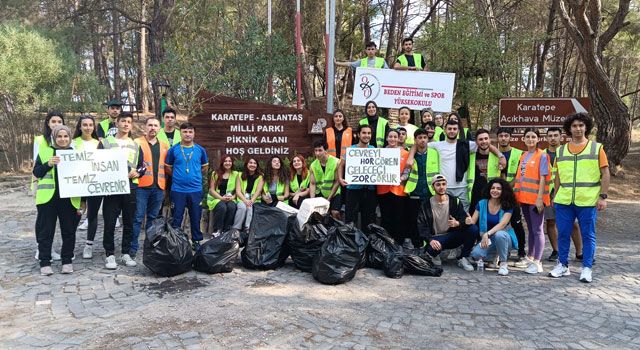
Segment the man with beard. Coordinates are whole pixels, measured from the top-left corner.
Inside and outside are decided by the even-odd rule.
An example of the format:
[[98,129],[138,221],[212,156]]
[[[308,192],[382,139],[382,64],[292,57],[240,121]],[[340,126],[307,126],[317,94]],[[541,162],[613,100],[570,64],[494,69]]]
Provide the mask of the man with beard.
[[108,118],[101,121],[98,125],[96,132],[99,140],[101,140],[109,136],[114,136],[117,134],[118,128],[116,124],[116,119],[122,110],[122,103],[116,99],[111,99],[107,104],[107,110]]
[[423,55],[413,52],[413,38],[406,38],[402,40],[403,53],[397,59],[394,64],[393,68],[399,70],[428,71],[428,67],[425,60]]
[[485,129],[478,129],[476,132],[476,142],[478,149],[476,153],[475,164],[475,177],[471,196],[470,213],[472,216],[478,202],[482,199],[481,197],[485,187],[490,180],[500,177],[499,158],[488,150],[491,144],[489,131]]
[[436,126],[435,122],[431,121],[425,123],[424,130],[427,132],[428,142],[430,142],[434,141],[436,130]]

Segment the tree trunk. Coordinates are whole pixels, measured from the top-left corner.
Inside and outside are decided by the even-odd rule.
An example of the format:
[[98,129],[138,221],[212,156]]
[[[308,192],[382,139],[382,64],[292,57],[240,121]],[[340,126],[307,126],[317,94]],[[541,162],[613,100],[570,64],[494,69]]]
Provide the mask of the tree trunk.
[[120,100],[121,96],[120,66],[121,54],[121,47],[119,29],[119,16],[118,12],[114,10],[115,11],[111,11],[112,29],[113,34],[112,38],[113,46],[113,72],[114,98]]
[[386,50],[385,58],[388,63],[391,62],[390,65],[393,64],[393,60],[394,52],[397,52],[396,48],[397,44],[396,39],[397,31],[396,31],[399,13],[402,11],[402,6],[403,0],[393,0],[392,4],[391,12],[391,16],[389,21],[387,49]]
[[[165,51],[163,45],[166,36],[170,27],[170,18],[169,16],[175,5],[175,0],[155,0],[153,10],[153,18],[150,24],[149,39],[149,53],[150,67],[152,68],[160,64],[164,61]],[[152,85],[154,100],[154,106],[157,114],[159,113],[158,109],[160,105],[160,93],[158,85],[161,77],[157,76],[152,77]]]
[[[370,0],[362,0],[361,19],[361,23],[363,35],[363,47],[369,42],[371,41],[371,26],[369,12],[369,4]],[[383,28],[384,26],[384,19],[383,21]]]
[[[147,30],[145,26],[140,29],[139,42],[139,48],[138,87],[137,100],[142,113],[149,113],[148,86],[147,63]],[[146,21],[146,0],[141,0],[142,11],[142,21]]]
[[556,15],[556,9],[555,4],[553,1],[550,6],[545,39],[543,43],[542,51],[540,54],[537,64],[535,90],[543,94],[544,87],[545,77],[545,66],[549,49],[551,42],[554,29],[554,23]]

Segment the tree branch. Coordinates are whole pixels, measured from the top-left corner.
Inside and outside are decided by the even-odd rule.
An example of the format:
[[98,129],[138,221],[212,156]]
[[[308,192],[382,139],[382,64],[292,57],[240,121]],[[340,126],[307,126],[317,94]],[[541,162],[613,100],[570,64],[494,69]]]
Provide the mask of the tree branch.
[[430,19],[437,8],[437,7],[442,0],[436,0],[436,2],[431,7],[429,12],[427,15],[417,26],[411,33],[408,37],[413,38],[424,24]]
[[618,10],[614,18],[609,26],[604,33],[600,36],[598,44],[598,50],[600,54],[608,44],[622,28],[629,24],[629,22],[624,22],[626,17],[629,12],[630,0],[619,0],[619,5]]
[[563,0],[554,0],[556,7],[559,11],[561,18],[566,30],[576,43],[583,43],[584,39],[582,35],[578,29],[576,25],[571,19],[567,11]]
[[129,31],[134,30],[145,28],[150,29],[150,27],[145,25],[141,25],[139,26],[135,26],[126,28],[122,30],[115,32],[101,33],[97,33],[98,35],[103,36],[109,36],[122,34]]
[[640,92],[640,89],[637,89],[637,90],[630,92],[620,96],[620,98],[623,98],[627,96],[635,94],[639,92]]

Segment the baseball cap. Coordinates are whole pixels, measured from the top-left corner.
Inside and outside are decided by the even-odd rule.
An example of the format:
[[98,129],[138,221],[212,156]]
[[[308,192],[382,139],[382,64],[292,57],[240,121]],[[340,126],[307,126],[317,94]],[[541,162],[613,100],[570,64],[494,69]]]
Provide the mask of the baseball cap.
[[441,174],[438,174],[434,175],[431,181],[431,185],[432,185],[437,182],[440,181],[444,180],[446,182],[447,180],[445,176]]
[[114,106],[122,107],[120,106],[124,105],[119,100],[115,99],[111,99],[111,100],[107,102],[107,107]]

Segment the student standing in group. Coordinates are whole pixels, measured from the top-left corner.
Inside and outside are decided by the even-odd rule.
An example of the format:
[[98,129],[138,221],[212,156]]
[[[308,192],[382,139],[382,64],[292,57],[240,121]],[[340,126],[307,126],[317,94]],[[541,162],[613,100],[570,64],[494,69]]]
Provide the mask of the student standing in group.
[[[398,244],[403,244],[406,238],[412,239],[407,234],[407,224],[408,224],[406,207],[407,195],[404,190],[404,183],[407,179],[408,171],[401,180],[401,184],[397,185],[376,185],[377,198],[380,208],[382,225],[390,234]],[[408,151],[398,146],[399,133],[395,130],[389,130],[386,138],[387,144],[387,148],[400,148],[400,173],[403,174],[408,156]]]
[[41,143],[39,148],[32,174],[38,179],[38,185],[36,193],[36,202],[37,212],[35,232],[38,245],[41,275],[47,276],[53,274],[51,266],[51,247],[54,239],[56,220],[60,223],[62,242],[61,257],[63,274],[73,273],[72,259],[74,254],[76,228],[81,214],[79,197],[69,198],[60,198],[58,178],[56,172],[61,159],[57,154],[58,150],[71,149],[71,132],[69,128],[63,125],[56,125],[51,132],[51,144]]
[[199,250],[203,236],[199,226],[202,213],[200,205],[203,198],[203,179],[207,176],[208,166],[208,157],[204,148],[194,142],[195,132],[195,126],[189,122],[185,122],[180,127],[181,142],[171,147],[167,154],[165,164],[172,180],[170,199],[173,204],[172,212],[173,218],[172,225],[175,229],[181,227],[186,207],[189,214],[192,246],[195,251]]
[[429,143],[434,141],[435,139],[436,132],[435,132],[437,127],[433,121],[428,121],[430,122],[426,122],[423,128],[427,133],[427,138],[428,138],[427,142]]
[[291,159],[289,185],[290,195],[289,204],[295,208],[299,208],[303,200],[309,197],[310,191],[309,187],[310,177],[310,172],[306,165],[304,155],[298,154]]
[[176,118],[177,114],[175,110],[171,108],[167,108],[162,111],[162,116],[164,123],[164,127],[159,130],[157,137],[160,141],[167,144],[171,147],[181,142],[181,138],[180,131],[177,127],[177,123]]
[[[546,225],[546,231],[553,251],[547,260],[550,261],[556,261],[558,258],[558,235],[555,218],[555,208],[553,205],[545,206],[544,214]],[[545,151],[549,157],[551,165],[555,164],[557,150],[560,145],[561,141],[562,130],[557,127],[551,127],[547,129],[547,135],[548,147]],[[582,260],[582,240],[578,224],[574,222],[574,228],[571,237],[575,247],[577,260]],[[555,177],[555,168],[552,168],[552,177],[550,185],[550,195],[553,199],[555,187],[554,185]]]
[[[93,243],[97,231],[98,217],[98,213],[103,200],[103,196],[91,196],[85,198],[87,213],[86,218],[82,224],[77,228],[80,230],[87,230],[87,235],[83,252],[83,258],[90,259],[93,257]],[[95,119],[89,115],[83,115],[78,119],[73,137],[73,141],[71,145],[75,150],[81,150],[92,151],[98,149],[99,141],[97,137]]]
[[373,101],[368,101],[365,105],[365,112],[366,116],[359,121],[359,125],[366,125],[370,126],[372,131],[371,133],[372,147],[376,148],[380,148],[384,147],[385,136],[389,129],[388,121],[384,118],[378,116],[378,109],[377,104]]
[[327,146],[323,141],[319,141],[314,144],[314,154],[316,159],[310,164],[310,197],[314,198],[317,196],[327,199],[330,203],[329,209],[332,217],[339,220],[340,218],[340,211],[342,204],[340,196],[340,191],[339,175],[338,173],[341,160],[326,153]]
[[421,118],[420,122],[421,128],[425,129],[425,125],[429,122],[433,121],[433,110],[430,108],[425,108],[421,110],[420,114]]
[[213,212],[213,231],[212,235],[217,238],[222,232],[228,231],[233,225],[237,210],[236,191],[236,187],[238,182],[239,172],[233,170],[233,158],[226,155],[222,157],[218,168],[211,174],[209,192],[207,198],[207,203],[209,210]]
[[265,203],[274,206],[279,202],[285,202],[289,196],[289,175],[284,166],[282,159],[278,156],[272,156],[267,163],[264,178],[263,198]]
[[[347,189],[347,201],[345,205],[345,221],[348,223],[357,223],[359,213],[361,216],[361,230],[368,234],[369,230],[368,226],[375,222],[376,198],[376,190],[375,185],[347,185],[347,181],[344,178],[344,171],[346,160],[341,160],[339,168],[339,177],[341,184],[346,185]],[[351,146],[351,148],[376,148],[368,144],[371,139],[372,127],[368,125],[360,125],[357,130],[358,140],[358,144]]]
[[434,115],[434,121],[435,125],[434,129],[435,131],[433,139],[436,140],[440,140],[440,135],[444,133],[444,118],[442,114],[438,113]]
[[[513,181],[517,173],[518,163],[523,151],[510,145],[511,141],[512,128],[500,127],[497,130],[497,138],[500,152],[506,157],[507,166],[501,169],[501,176],[509,183],[513,186]],[[516,206],[514,209],[511,219],[511,226],[513,227],[517,237],[518,243],[518,254],[519,260],[516,264],[516,266],[526,268],[530,262],[526,259],[525,244],[525,234],[522,219],[521,209],[516,201]]]
[[354,69],[354,70],[359,67],[366,68],[389,68],[383,57],[377,57],[377,47],[375,43],[370,40],[365,46],[365,51],[366,57],[355,61],[349,62],[335,61],[335,66],[350,67]]
[[539,139],[539,132],[533,128],[526,128],[524,134],[524,140],[528,150],[521,155],[513,189],[517,200],[520,204],[526,221],[529,234],[528,249],[528,258],[530,262],[524,271],[530,274],[544,272],[541,261],[545,242],[543,227],[544,221],[544,207],[550,205],[549,188],[551,173],[550,164],[548,155],[537,147]]
[[251,157],[245,160],[242,172],[236,181],[236,195],[238,200],[237,209],[234,220],[233,228],[240,230],[249,230],[252,219],[253,204],[260,201],[260,197],[264,184],[263,175],[258,162],[255,158]]
[[143,165],[147,170],[138,180],[138,186],[136,190],[136,210],[133,228],[133,232],[130,256],[134,259],[139,248],[138,242],[143,220],[146,218],[146,227],[148,227],[159,215],[166,187],[166,178],[168,177],[165,171],[165,163],[166,157],[169,147],[167,143],[161,141],[156,137],[160,128],[160,121],[155,117],[150,117],[146,119],[144,129],[146,134],[134,140],[140,147],[142,151]]
[[483,195],[483,199],[479,201],[472,216],[466,218],[466,224],[478,224],[481,240],[474,248],[471,253],[471,257],[477,260],[493,260],[497,256],[499,259],[499,266],[498,275],[505,275],[509,274],[507,261],[510,250],[518,248],[517,239],[513,230],[509,224],[513,209],[515,206],[515,196],[509,184],[503,179],[497,177],[492,179],[488,182]]
[[[62,113],[52,111],[47,114],[44,121],[43,134],[35,137],[33,147],[33,162],[35,163],[38,156],[40,147],[51,147],[51,139],[52,129],[60,125],[64,125],[64,117]],[[51,247],[51,258],[56,261],[60,260],[61,256]],[[31,181],[31,189],[33,190],[35,185],[37,184],[37,178],[34,174]],[[35,259],[39,261],[39,249],[36,249]],[[37,221],[35,225],[38,225]]]
[[353,135],[352,130],[348,125],[343,112],[341,109],[335,109],[333,116],[333,126],[327,127],[324,134],[324,140],[328,146],[327,153],[332,156],[340,158],[344,157],[347,148],[353,144]]
[[109,136],[115,136],[118,131],[117,122],[116,120],[122,111],[122,103],[116,99],[111,99],[107,104],[107,110],[108,118],[103,120],[99,123],[96,131],[99,139],[100,140]]
[[104,220],[103,243],[106,255],[105,265],[106,269],[117,269],[116,259],[114,255],[115,249],[114,237],[117,218],[122,213],[123,222],[122,249],[122,262],[127,266],[132,267],[137,265],[130,255],[133,233],[133,222],[136,209],[136,191],[139,179],[146,171],[143,160],[144,156],[140,147],[134,140],[129,137],[133,122],[133,115],[128,112],[123,112],[116,118],[117,132],[115,136],[109,135],[101,140],[98,149],[113,149],[124,154],[127,160],[130,194],[117,194],[104,196],[103,203],[103,214]]
[[478,129],[475,134],[476,138],[477,150],[475,160],[475,175],[470,202],[470,212],[472,215],[478,203],[482,198],[482,195],[485,191],[488,181],[500,177],[499,158],[488,150],[491,143],[489,131],[485,129]]
[[418,231],[426,246],[425,252],[432,257],[436,257],[445,249],[455,249],[462,246],[461,253],[458,257],[458,266],[467,271],[474,271],[473,265],[467,260],[478,236],[478,226],[465,224],[467,215],[460,200],[447,192],[447,178],[441,174],[436,174],[431,180],[435,195],[429,199],[422,201],[417,221]]
[[[457,139],[468,140],[472,140],[471,135],[470,129],[467,127],[463,127],[460,116],[459,116],[458,112],[453,112],[449,114],[447,121],[447,122],[451,120],[452,120],[458,123],[459,127],[459,132],[457,136]],[[446,133],[442,132],[436,140],[443,141],[445,141],[447,136],[446,137]]]
[[428,71],[428,67],[423,55],[413,52],[413,38],[405,38],[402,42],[403,54],[397,57],[396,61],[393,67],[394,69],[399,70]]
[[407,135],[406,139],[404,145],[410,148],[414,143],[414,134],[418,127],[410,123],[411,111],[408,107],[404,106],[399,109],[398,113],[399,119],[399,127],[405,128]]
[[597,219],[597,211],[606,210],[610,178],[608,161],[602,145],[588,139],[593,126],[593,119],[587,113],[579,113],[566,117],[563,127],[567,135],[571,137],[571,141],[558,149],[556,160],[556,170],[554,203],[556,210],[556,222],[558,230],[558,263],[549,275],[556,278],[569,275],[568,259],[570,240],[574,222],[577,218],[583,242],[583,268],[579,280],[586,283],[592,282],[592,267],[596,246],[595,227]]

